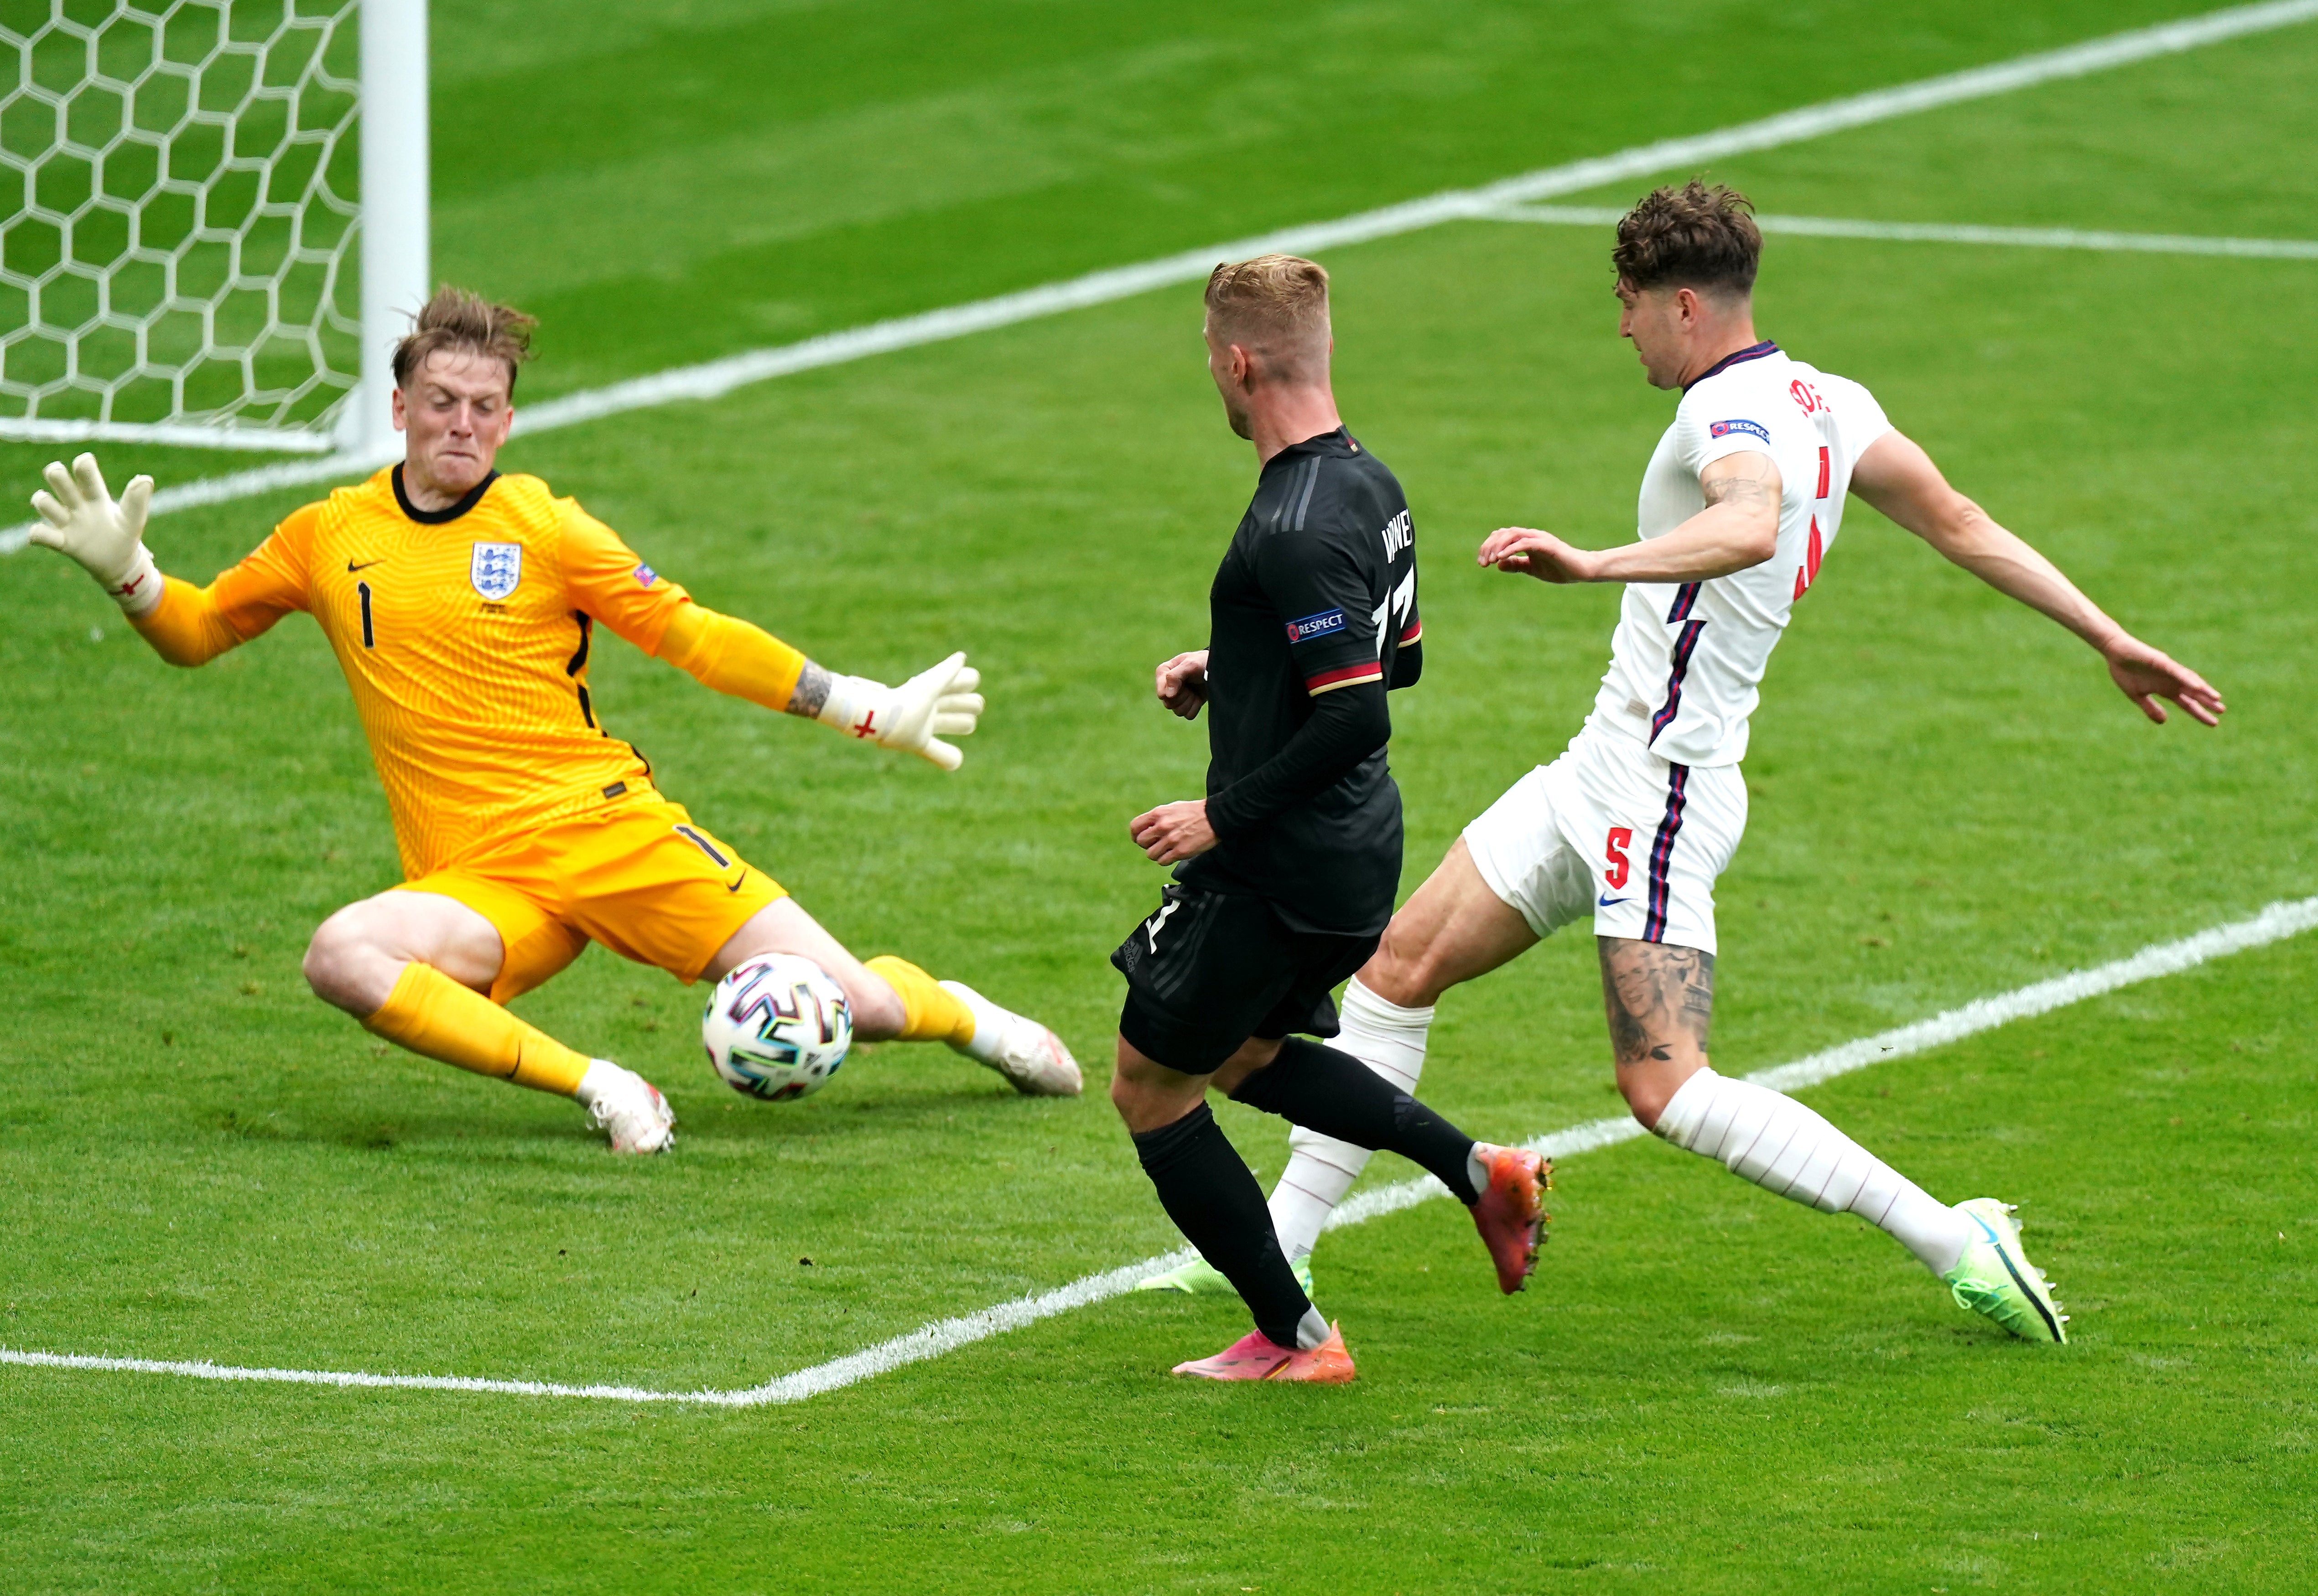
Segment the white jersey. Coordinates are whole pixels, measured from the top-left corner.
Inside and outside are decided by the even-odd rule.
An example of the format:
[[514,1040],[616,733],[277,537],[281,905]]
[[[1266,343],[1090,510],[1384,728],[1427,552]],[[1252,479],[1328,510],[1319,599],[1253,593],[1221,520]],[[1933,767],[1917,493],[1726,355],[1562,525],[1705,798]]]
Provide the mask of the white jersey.
[[1819,372],[1765,342],[1726,357],[1687,389],[1645,472],[1638,503],[1638,533],[1644,542],[1670,533],[1705,507],[1698,475],[1711,462],[1751,451],[1771,456],[1782,477],[1777,551],[1768,561],[1726,577],[1685,584],[1629,583],[1609,664],[1588,725],[1612,727],[1640,740],[1652,754],[1679,766],[1735,765],[1747,752],[1749,721],[1771,651],[1837,533],[1854,465],[1891,425],[1869,391],[1855,381]]

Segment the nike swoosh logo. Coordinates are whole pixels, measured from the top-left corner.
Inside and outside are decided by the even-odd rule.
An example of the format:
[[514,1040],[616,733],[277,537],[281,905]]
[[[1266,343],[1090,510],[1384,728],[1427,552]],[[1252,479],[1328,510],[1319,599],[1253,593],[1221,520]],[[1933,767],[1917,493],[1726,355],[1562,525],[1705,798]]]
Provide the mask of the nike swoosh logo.
[[384,557],[381,558],[358,564],[350,559],[347,563],[346,569],[350,574],[383,562]]
[[741,886],[744,883],[749,871],[745,867],[737,877],[731,883],[727,884],[725,889],[729,893],[736,894]]
[[1613,897],[1604,895],[1597,897],[1597,907],[1607,907],[1615,905],[1629,901],[1625,896]]

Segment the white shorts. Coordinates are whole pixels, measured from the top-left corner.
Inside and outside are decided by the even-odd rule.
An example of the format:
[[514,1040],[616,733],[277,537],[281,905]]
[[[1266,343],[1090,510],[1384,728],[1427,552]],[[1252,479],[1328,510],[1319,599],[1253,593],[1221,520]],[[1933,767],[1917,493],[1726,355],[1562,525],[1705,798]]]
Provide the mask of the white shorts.
[[1525,775],[1462,833],[1483,881],[1541,937],[1590,913],[1598,935],[1716,951],[1712,888],[1737,848],[1747,817],[1747,790],[1737,765],[1694,767],[1668,763],[1622,731],[1588,727],[1559,759]]

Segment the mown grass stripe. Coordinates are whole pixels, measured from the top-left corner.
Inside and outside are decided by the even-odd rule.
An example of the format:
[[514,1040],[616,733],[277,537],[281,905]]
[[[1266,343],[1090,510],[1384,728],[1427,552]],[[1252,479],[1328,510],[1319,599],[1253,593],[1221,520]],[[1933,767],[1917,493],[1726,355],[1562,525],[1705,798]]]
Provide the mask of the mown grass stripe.
[[[519,410],[515,430],[525,435],[679,401],[713,399],[751,383],[1087,308],[1205,277],[1217,262],[1275,251],[1304,254],[1402,234],[1615,183],[1803,141],[1911,114],[2087,75],[2318,19],[2318,0],[2265,0],[1904,85],[1846,96],[1702,134],[1676,137],[1462,190],[1201,247],[1009,294],[728,356],[570,395]],[[387,451],[282,462],[161,489],[152,499],[153,514],[237,500],[279,489],[363,476],[400,457],[400,444]],[[0,554],[23,547],[30,525],[0,530]]]

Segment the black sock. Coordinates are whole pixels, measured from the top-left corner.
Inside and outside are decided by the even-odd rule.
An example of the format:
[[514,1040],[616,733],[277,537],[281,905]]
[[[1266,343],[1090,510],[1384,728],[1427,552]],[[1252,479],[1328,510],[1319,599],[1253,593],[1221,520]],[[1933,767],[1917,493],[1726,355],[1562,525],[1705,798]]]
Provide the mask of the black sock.
[[1298,1344],[1298,1328],[1311,1306],[1281,1251],[1261,1187],[1202,1101],[1189,1114],[1169,1125],[1133,1135],[1138,1156],[1170,1217],[1206,1260],[1229,1280],[1251,1309],[1257,1327],[1278,1346],[1293,1349]]
[[1304,1037],[1289,1037],[1271,1064],[1249,1074],[1232,1094],[1233,1099],[1288,1119],[1290,1123],[1358,1146],[1397,1152],[1424,1168],[1469,1206],[1479,1198],[1470,1180],[1469,1161],[1475,1142],[1427,1107],[1397,1088],[1353,1057]]

